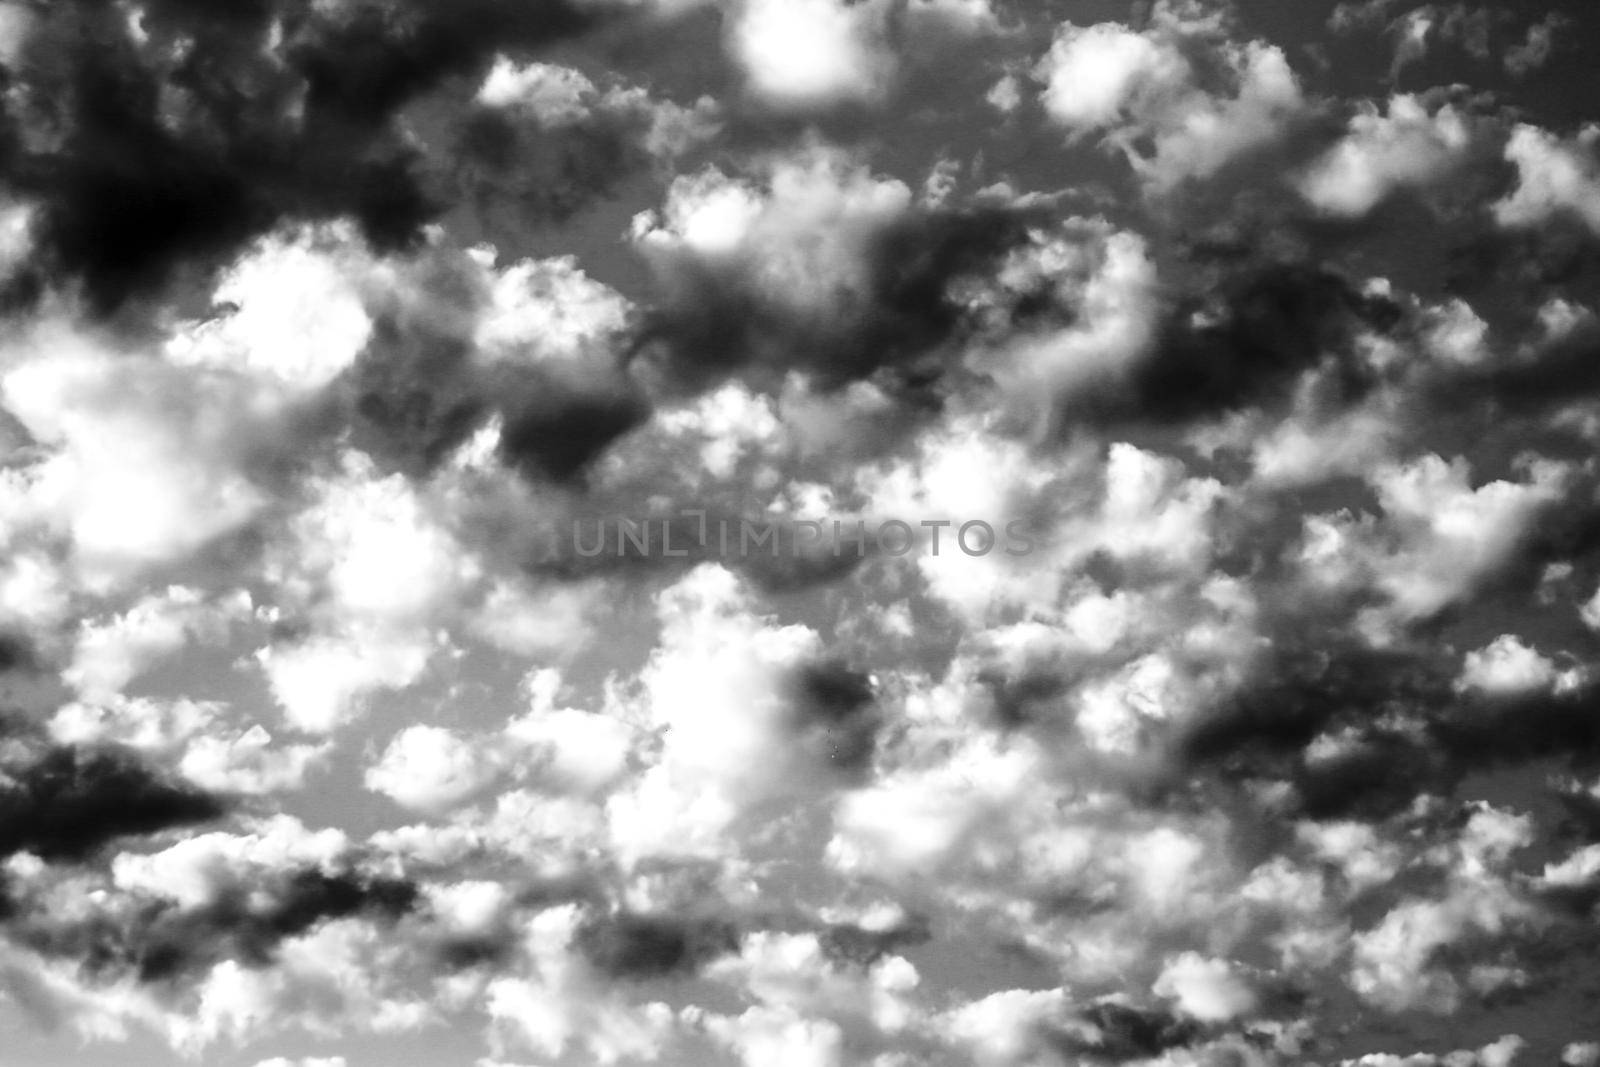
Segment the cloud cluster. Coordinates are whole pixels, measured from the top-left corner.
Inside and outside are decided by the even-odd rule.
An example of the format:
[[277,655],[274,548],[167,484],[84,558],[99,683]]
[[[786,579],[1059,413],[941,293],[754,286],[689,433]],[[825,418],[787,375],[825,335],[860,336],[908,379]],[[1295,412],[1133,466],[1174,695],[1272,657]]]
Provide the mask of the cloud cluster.
[[[406,1055],[442,1063],[1248,1067],[1594,1064],[1593,962],[1600,903],[1600,319],[1600,99],[1572,72],[1594,12],[1371,0],[1290,12],[1222,0],[1062,6],[1018,0],[264,0],[0,3],[0,1008],[40,1065],[91,1054],[280,1067],[360,1067]],[[903,525],[904,552],[851,532]],[[740,524],[783,532],[751,545]]]

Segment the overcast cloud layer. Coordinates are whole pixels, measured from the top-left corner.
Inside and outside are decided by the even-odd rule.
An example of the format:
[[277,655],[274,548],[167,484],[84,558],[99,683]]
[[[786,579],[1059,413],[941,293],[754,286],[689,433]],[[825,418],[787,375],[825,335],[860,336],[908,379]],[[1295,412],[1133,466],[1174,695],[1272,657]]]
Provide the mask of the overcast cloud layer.
[[[1600,11],[1588,0],[1155,0],[0,0],[0,1032],[0,1067],[578,1067],[1054,1067],[1058,1065],[1484,1067],[1600,1065],[1600,389]],[[840,538],[897,519],[916,543]],[[717,543],[745,522],[777,535],[752,549]]]

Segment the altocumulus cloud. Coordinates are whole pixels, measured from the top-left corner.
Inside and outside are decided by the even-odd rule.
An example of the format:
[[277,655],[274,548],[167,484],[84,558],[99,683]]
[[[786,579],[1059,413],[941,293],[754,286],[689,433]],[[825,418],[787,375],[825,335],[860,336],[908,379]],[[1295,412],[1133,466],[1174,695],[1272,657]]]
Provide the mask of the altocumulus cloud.
[[[15,1063],[309,1066],[563,1064],[1474,1067],[1597,1062],[1600,983],[1600,100],[1589,72],[1600,16],[1583,2],[939,0],[0,0],[0,1013]],[[906,552],[780,542],[769,553],[549,552],[549,534],[638,520],[683,545],[720,524],[906,526]],[[974,519],[1028,531],[1028,551],[958,552],[955,533]]]

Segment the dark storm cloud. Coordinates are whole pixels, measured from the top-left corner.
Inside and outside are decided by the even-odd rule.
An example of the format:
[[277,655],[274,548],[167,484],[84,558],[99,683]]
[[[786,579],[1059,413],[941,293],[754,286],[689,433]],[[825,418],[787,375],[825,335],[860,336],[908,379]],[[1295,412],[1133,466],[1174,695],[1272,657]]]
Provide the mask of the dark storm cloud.
[[[1440,659],[1357,648],[1287,647],[1264,663],[1255,682],[1202,717],[1177,740],[1180,757],[1190,772],[1216,772],[1230,780],[1276,781],[1291,784],[1298,814],[1311,819],[1362,818],[1381,819],[1403,808],[1418,793],[1440,788],[1458,778],[1464,768],[1428,745],[1383,723],[1408,722],[1424,728],[1451,701],[1450,677]],[[1305,747],[1322,734],[1348,730],[1354,735],[1336,754],[1312,760]]]
[[1004,254],[1026,243],[1028,225],[1042,218],[1035,209],[983,208],[917,210],[871,234],[866,253],[865,284],[858,290],[844,286],[825,309],[798,310],[785,303],[787,294],[762,292],[745,272],[687,259],[674,259],[670,268],[672,293],[645,318],[638,340],[642,351],[662,354],[673,376],[695,388],[743,370],[781,374],[792,369],[810,372],[817,386],[827,391],[887,370],[902,384],[938,376],[949,355],[943,348],[958,338],[967,322],[964,309],[949,290],[958,277],[989,275]]
[[17,635],[0,632],[0,674],[27,669],[34,665],[34,654],[30,643],[25,639]]
[[1466,768],[1443,759],[1434,749],[1401,732],[1376,727],[1365,732],[1356,740],[1348,743],[1335,755],[1314,759],[1300,758],[1288,775],[1298,801],[1298,815],[1313,820],[1359,819],[1371,821],[1383,820],[1404,811],[1420,793],[1449,792]]
[[619,375],[614,392],[597,392],[575,389],[532,367],[487,374],[463,355],[425,369],[385,366],[386,355],[367,360],[355,383],[353,419],[356,440],[381,460],[413,475],[429,472],[496,414],[503,419],[497,455],[508,466],[532,480],[577,481],[589,465],[620,438],[646,421],[651,411],[643,396]]
[[457,198],[473,205],[485,225],[492,225],[502,211],[509,211],[508,221],[543,220],[559,224],[593,201],[611,195],[628,176],[649,165],[651,157],[646,145],[650,116],[645,110],[609,111],[597,106],[585,120],[553,129],[501,108],[474,106],[462,117],[452,135],[447,184]]
[[713,958],[736,951],[738,942],[736,928],[725,922],[665,915],[649,915],[619,912],[592,917],[581,926],[575,938],[576,948],[596,969],[615,979],[646,979],[693,971]]
[[[495,415],[501,418],[499,458],[529,479],[572,483],[616,440],[646,421],[651,411],[647,399],[622,368],[623,337],[614,338],[614,347],[593,353],[593,378],[579,385],[537,362],[482,359],[461,329],[442,327],[424,312],[381,308],[375,316],[373,337],[337,391],[338,411],[329,413],[333,426],[350,425],[356,443],[387,465],[414,476],[428,473]],[[421,279],[435,305],[450,308],[452,315],[484,313],[483,295],[446,266]]]
[[1295,263],[1253,265],[1223,280],[1219,293],[1182,300],[1168,312],[1149,356],[1133,371],[1130,381],[1087,396],[1066,412],[1093,420],[1183,422],[1247,408],[1282,403],[1298,376],[1327,359],[1332,360],[1346,404],[1360,398],[1373,384],[1351,356],[1350,341],[1360,327],[1384,331],[1398,323],[1401,310],[1385,298],[1363,294],[1344,278],[1326,269]]
[[1600,882],[1580,885],[1555,885],[1541,887],[1537,894],[1545,904],[1558,913],[1579,920],[1591,920],[1596,906],[1600,901]]
[[1355,648],[1318,648],[1310,641],[1301,648],[1287,642],[1259,671],[1256,682],[1200,720],[1182,738],[1181,749],[1186,758],[1196,763],[1297,751],[1331,726],[1362,722],[1393,711],[1402,714],[1431,710],[1448,694],[1449,678],[1436,660],[1420,660],[1411,654]]
[[464,970],[482,966],[492,966],[504,963],[514,952],[514,944],[504,937],[458,937],[444,940],[437,947],[437,955],[440,965],[450,970]]
[[1093,1063],[1117,1063],[1155,1058],[1165,1052],[1192,1044],[1201,1034],[1195,1023],[1177,1019],[1162,1010],[1142,1008],[1113,1001],[1102,1001],[1083,1010],[1079,1017],[1094,1030],[1094,1036],[1088,1038],[1077,1031],[1048,1027],[1042,1035],[1046,1044],[1071,1061],[1085,1061]]
[[1047,669],[1025,669],[1015,673],[989,665],[978,672],[977,681],[989,693],[988,707],[996,725],[1003,729],[1017,728],[1036,721],[1060,701],[1070,687],[1071,679],[1063,672]]
[[1516,764],[1551,756],[1563,756],[1589,762],[1600,756],[1600,681],[1589,680],[1563,691],[1468,699],[1453,714],[1433,724],[1432,737],[1453,758],[1473,766],[1494,766]]
[[0,781],[0,857],[26,851],[48,860],[83,860],[111,841],[210,821],[226,813],[224,803],[216,796],[159,775],[128,752],[115,749],[93,750],[72,746],[53,746],[20,767],[8,767],[5,779]]
[[[1417,795],[1449,793],[1467,774],[1555,758],[1572,761],[1576,769],[1591,767],[1600,756],[1600,684],[1590,680],[1560,691],[1500,694],[1461,689],[1455,681],[1459,660],[1446,648],[1427,643],[1408,652],[1309,646],[1287,647],[1262,666],[1255,681],[1203,716],[1178,739],[1177,750],[1187,773],[1219,773],[1229,780],[1280,781],[1292,786],[1297,814],[1312,819],[1384,819],[1406,808]],[[1332,734],[1342,737],[1335,752],[1314,755],[1306,749],[1316,738]],[[1567,798],[1577,821],[1587,810],[1580,796]]]
[[418,176],[417,159],[392,122],[399,109],[453,77],[482,73],[495,52],[521,53],[588,29],[594,17],[560,0],[370,3],[319,9],[298,0],[219,5],[180,0],[147,4],[143,42],[130,35],[126,11],[96,0],[50,4],[14,72],[0,135],[0,170],[5,184],[40,203],[34,234],[46,270],[81,281],[97,309],[110,312],[130,297],[154,292],[186,264],[208,267],[280,220],[352,216],[379,250],[405,246],[437,209]]
[[352,872],[328,873],[311,867],[294,872],[280,883],[228,889],[212,902],[196,907],[181,907],[165,901],[140,904],[128,916],[101,915],[86,921],[55,922],[40,910],[19,917],[9,936],[45,955],[78,960],[93,972],[130,974],[143,983],[170,980],[202,970],[225,958],[253,968],[272,964],[281,941],[308,932],[323,921],[361,915],[390,922],[412,911],[420,894],[413,883],[399,879],[375,878]]
[[827,926],[818,934],[818,942],[823,952],[832,960],[865,968],[872,966],[885,956],[905,948],[927,943],[932,937],[930,924],[925,917],[913,916],[900,923],[887,929],[867,929],[854,924],[835,924]]
[[280,941],[305,933],[326,920],[362,915],[384,920],[394,920],[414,909],[420,891],[410,881],[308,869],[296,873],[262,906],[249,901],[247,892],[225,895],[223,899],[199,909],[174,909],[159,913],[145,929],[137,930],[125,950],[142,982],[173,978],[227,957],[252,967],[270,964]]
[[870,676],[836,660],[825,660],[804,665],[795,671],[790,683],[792,690],[790,706],[792,727],[801,743],[826,765],[844,775],[859,777],[870,769],[881,719],[875,704],[874,686]]
[[574,478],[616,440],[648,419],[649,409],[642,397],[630,392],[604,396],[562,395],[554,389],[541,393],[530,390],[524,398],[510,402],[500,442],[500,456],[509,465],[527,475],[565,481]]

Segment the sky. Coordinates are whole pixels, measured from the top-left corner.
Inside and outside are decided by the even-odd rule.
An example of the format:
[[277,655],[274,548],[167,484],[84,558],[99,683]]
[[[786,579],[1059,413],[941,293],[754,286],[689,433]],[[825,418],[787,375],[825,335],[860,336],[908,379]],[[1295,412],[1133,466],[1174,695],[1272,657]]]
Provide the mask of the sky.
[[1153,0],[0,0],[0,1067],[924,1067],[1595,1067],[1600,1061],[1600,87],[1600,10],[1584,0]]

